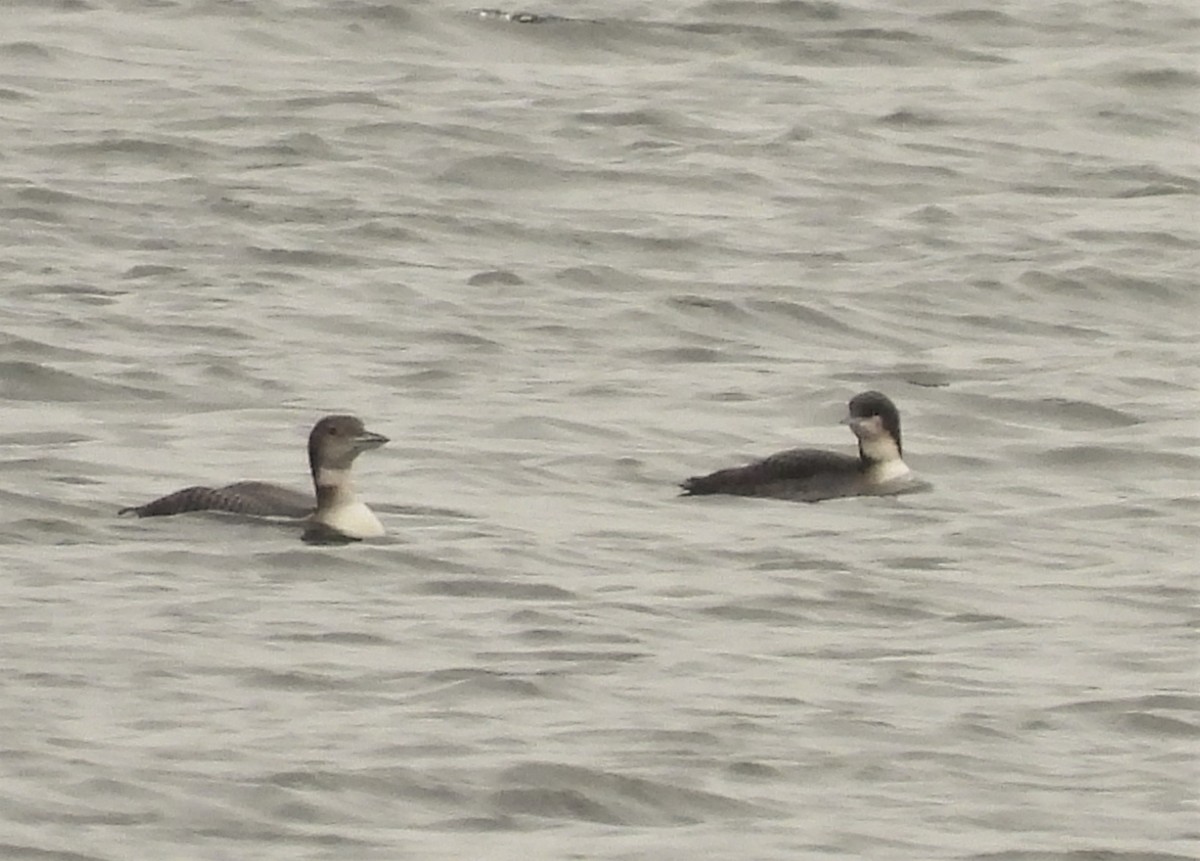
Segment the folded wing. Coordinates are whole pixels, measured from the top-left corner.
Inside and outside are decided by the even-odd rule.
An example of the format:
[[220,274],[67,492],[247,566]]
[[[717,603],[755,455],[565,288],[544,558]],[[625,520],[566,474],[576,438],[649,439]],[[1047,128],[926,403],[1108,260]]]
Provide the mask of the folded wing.
[[844,493],[847,483],[855,483],[861,470],[859,458],[835,452],[813,449],[794,449],[778,453],[746,465],[719,470],[707,475],[689,478],[680,485],[685,495],[726,494],[749,496],[760,496],[813,501]]
[[120,514],[132,513],[140,517],[165,516],[202,510],[221,511],[256,516],[271,516],[301,518],[308,516],[315,508],[315,501],[311,495],[265,482],[243,481],[216,488],[196,486],[183,489],[141,505],[121,509]]

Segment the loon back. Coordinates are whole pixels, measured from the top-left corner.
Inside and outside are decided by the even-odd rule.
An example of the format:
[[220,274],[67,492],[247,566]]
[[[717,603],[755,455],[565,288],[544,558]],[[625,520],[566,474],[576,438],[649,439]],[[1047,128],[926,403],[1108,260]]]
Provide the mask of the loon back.
[[134,513],[139,517],[168,516],[188,512],[210,510],[265,517],[275,516],[299,519],[309,516],[315,509],[315,501],[311,495],[270,483],[254,481],[242,481],[216,488],[194,486],[177,491],[142,505],[122,508],[118,514]]
[[786,498],[810,501],[826,498],[847,485],[856,486],[863,472],[859,458],[835,452],[815,449],[791,449],[742,466],[721,469],[707,475],[691,477],[680,484],[684,495],[724,494]]

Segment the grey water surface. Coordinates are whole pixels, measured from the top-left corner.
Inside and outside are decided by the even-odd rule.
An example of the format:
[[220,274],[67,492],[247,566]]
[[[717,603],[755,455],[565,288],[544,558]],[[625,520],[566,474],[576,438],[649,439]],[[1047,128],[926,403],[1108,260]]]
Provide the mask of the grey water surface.
[[[24,0],[0,8],[0,858],[27,861],[161,859],[962,859],[1200,859],[1200,654],[1196,584],[1200,464],[1200,67],[1200,8],[1191,2],[779,0],[548,1],[528,25],[449,2],[358,0]],[[305,486],[304,437],[317,416],[349,410],[394,441],[358,461],[358,486],[390,531],[385,539],[342,548],[304,546],[294,526],[207,514],[136,521],[115,511],[189,484],[255,478]],[[870,387],[890,394],[903,412],[906,455],[932,492],[817,503],[675,496],[677,480],[798,444],[853,450],[840,418],[850,395]]]

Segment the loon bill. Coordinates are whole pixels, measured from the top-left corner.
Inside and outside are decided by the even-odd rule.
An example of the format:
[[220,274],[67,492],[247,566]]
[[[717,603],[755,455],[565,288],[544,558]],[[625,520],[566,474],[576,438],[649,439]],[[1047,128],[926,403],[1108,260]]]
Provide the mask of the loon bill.
[[744,496],[767,497],[810,502],[842,497],[895,494],[916,488],[919,483],[903,460],[899,411],[888,397],[876,391],[866,391],[850,399],[846,422],[858,440],[858,456],[817,449],[794,449],[781,452],[743,466],[722,469],[706,475],[691,477],[680,484],[684,495],[728,494]]
[[331,415],[318,420],[308,438],[309,463],[316,497],[284,487],[260,481],[241,481],[215,488],[202,486],[188,487],[142,505],[123,508],[118,514],[132,513],[140,517],[166,516],[194,511],[219,511],[266,517],[304,518],[306,522],[305,540],[322,543],[357,540],[384,535],[384,528],[370,508],[355,497],[350,468],[358,455],[389,442],[387,437],[367,430],[360,419],[351,415]]

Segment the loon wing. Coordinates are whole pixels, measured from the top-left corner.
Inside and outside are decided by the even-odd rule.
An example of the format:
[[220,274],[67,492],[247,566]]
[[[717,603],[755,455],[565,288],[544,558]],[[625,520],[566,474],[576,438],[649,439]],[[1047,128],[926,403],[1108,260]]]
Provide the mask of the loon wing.
[[775,496],[802,499],[818,499],[827,497],[831,481],[856,476],[859,470],[859,458],[835,452],[815,449],[792,449],[775,454],[747,465],[719,470],[708,475],[691,477],[680,484],[684,495],[725,494],[752,496]]
[[257,516],[273,516],[299,518],[308,516],[316,508],[313,496],[266,482],[243,481],[216,488],[197,486],[185,488],[142,505],[123,508],[118,514],[133,513],[140,517],[167,516],[186,512],[206,510],[221,511]]

